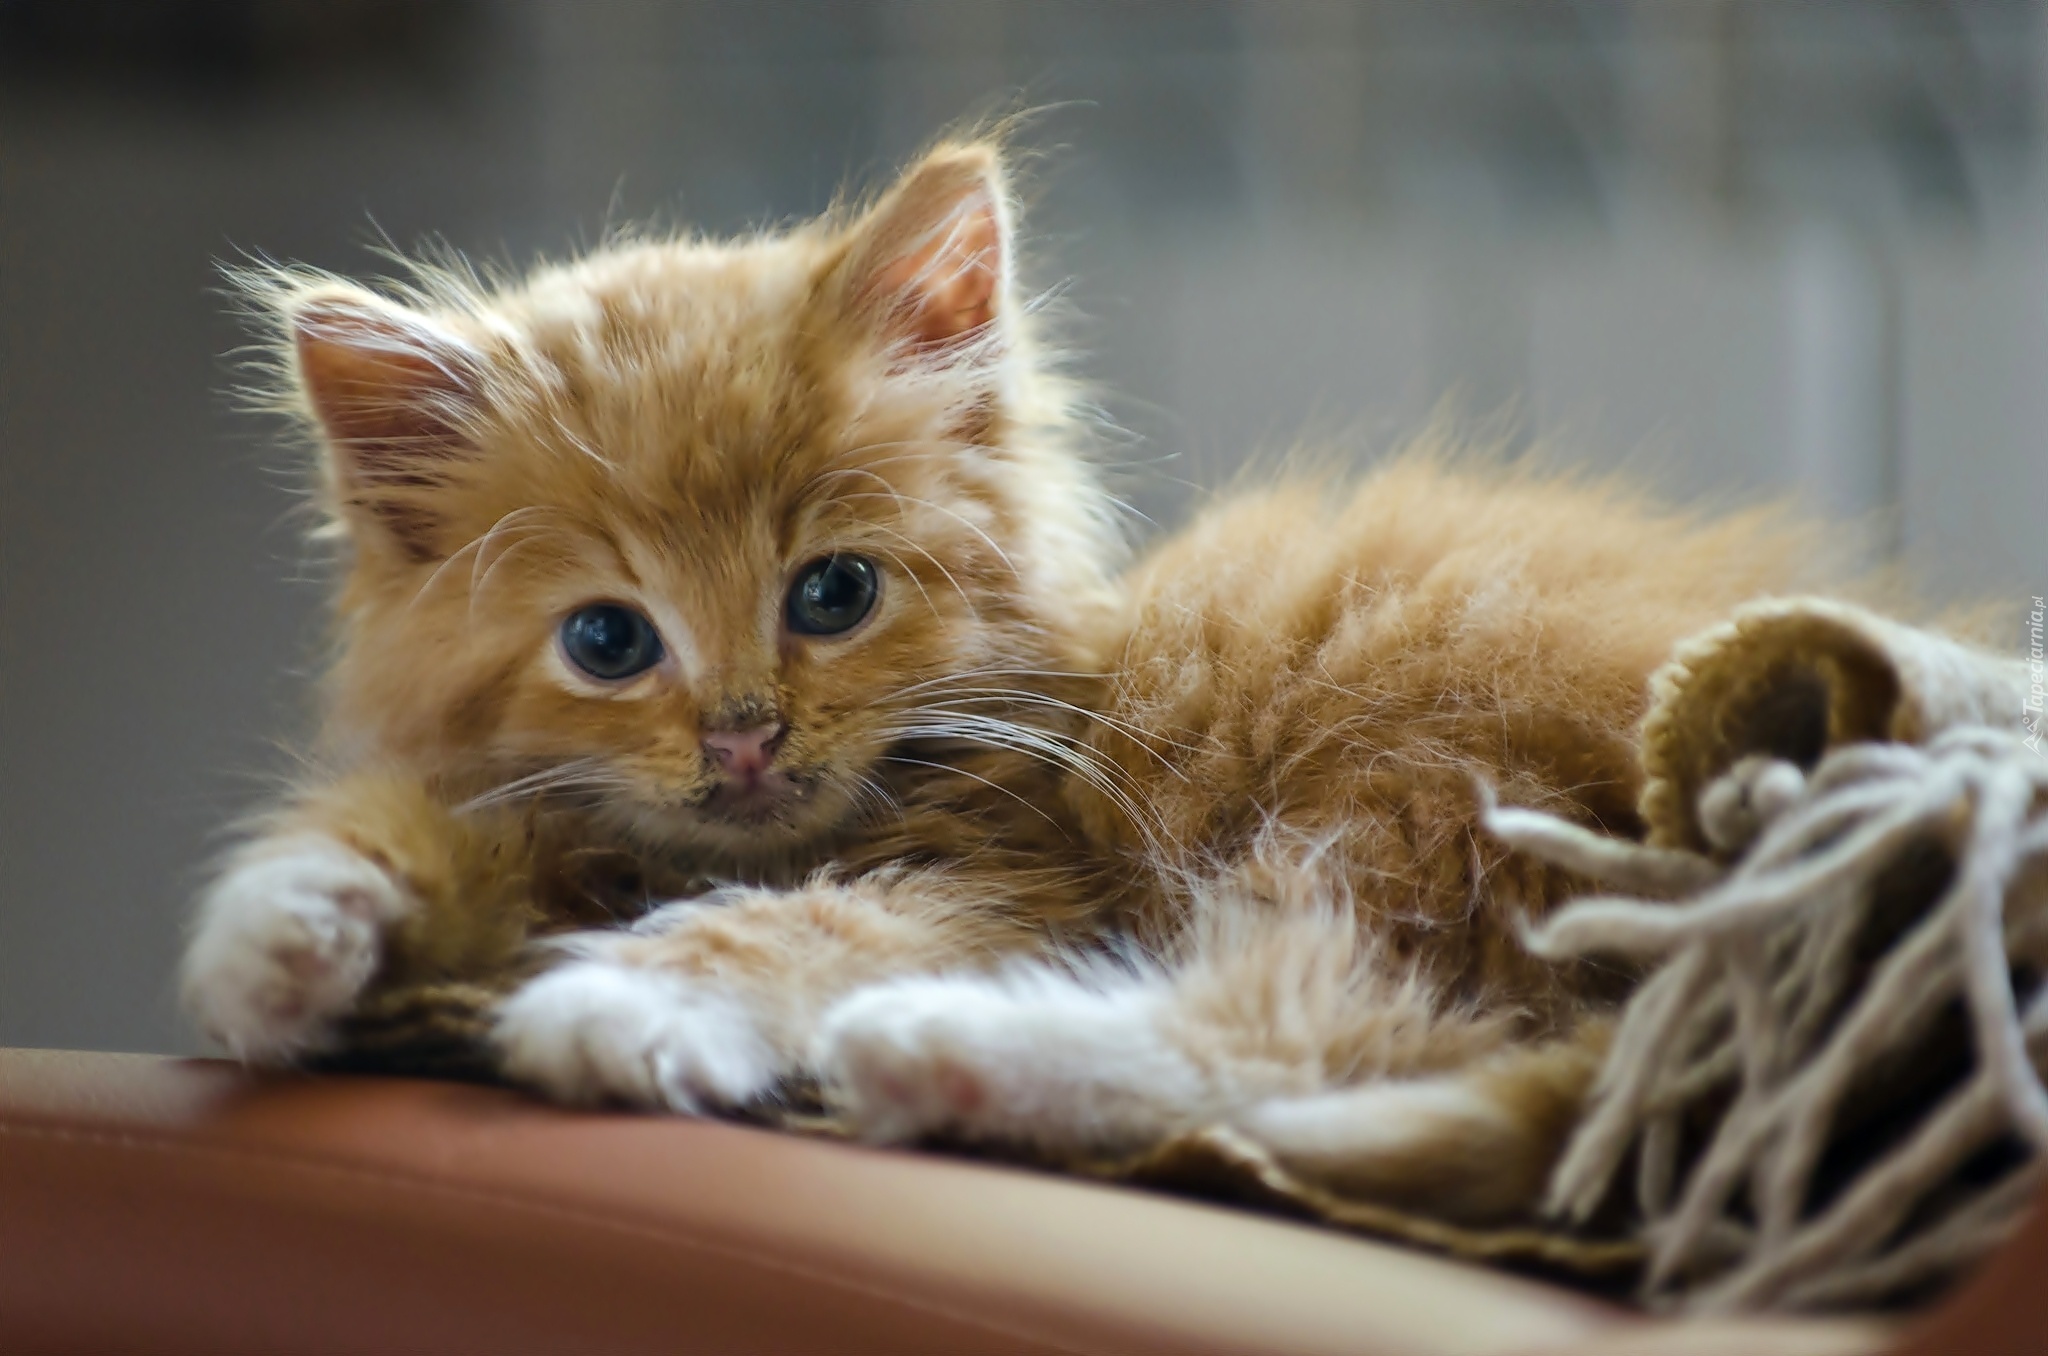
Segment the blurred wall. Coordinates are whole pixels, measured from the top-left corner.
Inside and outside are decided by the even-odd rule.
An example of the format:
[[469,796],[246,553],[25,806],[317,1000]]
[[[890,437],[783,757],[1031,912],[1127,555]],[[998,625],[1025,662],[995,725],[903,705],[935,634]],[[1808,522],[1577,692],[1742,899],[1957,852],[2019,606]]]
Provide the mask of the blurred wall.
[[2048,33],[2039,4],[1751,2],[1087,3],[1083,0],[503,0],[0,0],[0,1043],[171,1050],[191,1045],[171,1004],[171,973],[187,900],[221,828],[285,763],[272,742],[303,729],[320,599],[289,521],[294,464],[231,406],[237,327],[217,289],[216,262],[246,253],[375,272],[371,243],[435,237],[515,263],[598,239],[607,222],[656,216],[724,231],[816,210],[841,183],[882,171],[952,120],[990,107],[1043,106],[1030,140],[1034,282],[1057,287],[1123,434],[1114,441],[1136,503],[1165,523],[1255,448],[1280,449],[1306,433],[1384,449],[1446,401],[1549,456],[1633,468],[1680,498],[1794,493],[1828,512],[1866,517],[1936,595],[2017,605],[2048,588],[2048,214],[2042,128]]

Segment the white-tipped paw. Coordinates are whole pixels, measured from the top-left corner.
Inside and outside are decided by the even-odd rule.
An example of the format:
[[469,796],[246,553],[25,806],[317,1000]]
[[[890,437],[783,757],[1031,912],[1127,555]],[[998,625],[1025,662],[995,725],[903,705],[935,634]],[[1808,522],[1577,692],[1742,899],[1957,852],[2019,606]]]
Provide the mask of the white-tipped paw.
[[319,1048],[330,1037],[333,1023],[350,1009],[378,966],[382,928],[408,910],[411,903],[400,885],[376,863],[333,839],[312,835],[266,845],[241,859],[206,893],[182,965],[183,1004],[200,1028],[238,1058],[251,1063],[284,1063],[301,1053]]
[[1420,1208],[1448,1219],[1493,1220],[1527,1210],[1538,1200],[1558,1146],[1542,1123],[1522,1116],[1478,1081],[1451,1074],[1410,1080],[1391,1081],[1268,1100],[1243,1109],[1232,1119],[1295,1173],[1357,1196]]
[[919,978],[877,986],[853,994],[826,1014],[813,1056],[823,1086],[864,1137],[877,1142],[903,1142],[941,1133],[1054,1148],[1113,1148],[1144,1141],[1184,1121],[1203,1099],[1202,1081],[1186,1060],[1159,1038],[1152,995],[1138,987],[1104,993],[1053,975],[1002,981],[976,977]]
[[919,979],[860,990],[830,1010],[821,1029],[814,1054],[819,1077],[863,1137],[879,1142],[905,1142],[943,1131],[965,1129],[988,1099],[983,1067],[990,1052],[960,1018],[963,1007],[976,1006],[982,996],[964,982]]
[[561,1102],[583,1106],[613,1101],[683,1112],[738,1106],[770,1090],[780,1073],[774,1050],[754,1020],[738,1002],[671,974],[599,958],[573,961],[545,973],[518,990],[499,1010],[494,1037],[506,1075]]

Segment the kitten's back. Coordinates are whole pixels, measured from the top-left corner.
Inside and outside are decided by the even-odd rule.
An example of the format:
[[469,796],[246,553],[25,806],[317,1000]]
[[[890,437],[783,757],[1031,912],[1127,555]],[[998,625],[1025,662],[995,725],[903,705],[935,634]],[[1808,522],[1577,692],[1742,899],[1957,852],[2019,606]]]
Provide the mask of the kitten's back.
[[[1120,675],[1095,741],[1143,791],[1152,842],[1125,827],[1123,838],[1181,866],[1258,851],[1313,855],[1371,926],[1461,990],[1506,989],[1547,1007],[1560,981],[1522,956],[1508,925],[1516,912],[1543,909],[1571,885],[1548,869],[1511,861],[1476,833],[1474,783],[1483,777],[1513,803],[1548,805],[1619,834],[1636,834],[1640,780],[1632,733],[1644,710],[1649,676],[1678,642],[1758,595],[1819,586],[1829,576],[1823,535],[1779,512],[1756,510],[1713,518],[1669,510],[1616,483],[1555,476],[1459,459],[1425,448],[1391,461],[1350,487],[1305,477],[1225,498],[1134,571]],[[1117,833],[1115,814],[1098,805],[1095,820]],[[1149,749],[1123,732],[1147,730]]]

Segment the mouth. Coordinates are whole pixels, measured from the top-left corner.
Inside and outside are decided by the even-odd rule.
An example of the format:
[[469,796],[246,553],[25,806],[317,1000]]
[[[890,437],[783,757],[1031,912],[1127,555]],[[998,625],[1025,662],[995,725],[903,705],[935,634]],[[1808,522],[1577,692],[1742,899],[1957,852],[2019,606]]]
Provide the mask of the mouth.
[[706,817],[740,825],[761,825],[783,821],[787,812],[810,797],[811,788],[779,771],[772,769],[756,777],[726,780],[714,788],[696,808]]

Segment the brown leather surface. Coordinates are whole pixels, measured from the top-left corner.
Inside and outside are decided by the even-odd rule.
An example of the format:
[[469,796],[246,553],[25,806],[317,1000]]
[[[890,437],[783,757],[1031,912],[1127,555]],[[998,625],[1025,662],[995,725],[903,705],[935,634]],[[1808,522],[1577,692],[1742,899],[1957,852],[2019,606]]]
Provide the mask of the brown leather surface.
[[[1532,1350],[1517,1356],[1873,1356],[1890,1352],[1898,1330],[1897,1322],[1876,1319],[1772,1317],[1768,1318],[1704,1319],[1613,1329],[1546,1350]],[[1957,1348],[1953,1356],[1976,1356],[1967,1348]]]
[[756,1353],[1099,1353],[1103,1356],[1417,1356],[1571,1350],[1598,1335],[1626,1342],[1635,1320],[1558,1290],[1336,1233],[1153,1195],[933,1156],[872,1151],[724,1124],[554,1111],[501,1092],[446,1084],[339,1078],[253,1078],[222,1064],[126,1056],[0,1051],[0,1352],[191,1353],[648,1353],[752,1356]]
[[2019,1232],[1985,1263],[1981,1271],[1916,1326],[1899,1345],[1896,1356],[2041,1356],[2048,1351],[2048,1211],[2038,1202],[2031,1216]]

